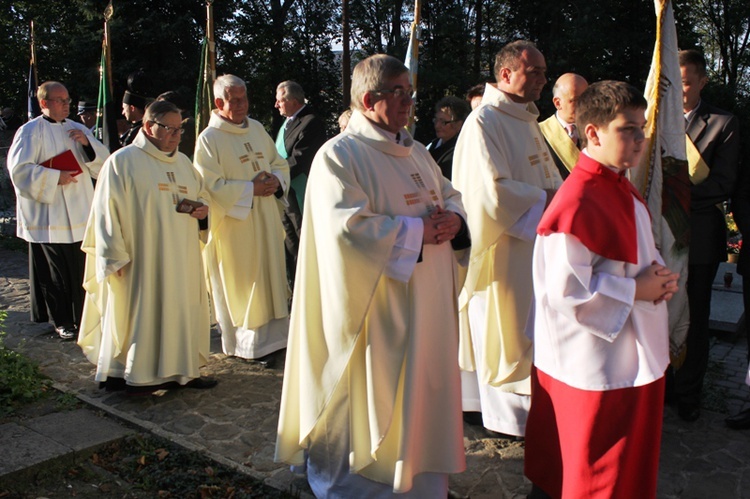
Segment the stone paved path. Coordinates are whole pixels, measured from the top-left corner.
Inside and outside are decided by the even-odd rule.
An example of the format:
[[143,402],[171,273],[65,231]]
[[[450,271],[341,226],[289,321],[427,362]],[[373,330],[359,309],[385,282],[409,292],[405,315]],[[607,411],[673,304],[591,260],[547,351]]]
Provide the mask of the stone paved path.
[[[94,366],[87,362],[76,344],[57,340],[50,325],[29,323],[28,316],[27,256],[0,248],[0,309],[8,311],[6,343],[37,361],[60,389],[73,393],[86,402],[187,447],[200,450],[222,462],[250,474],[279,489],[298,491],[305,498],[309,490],[303,477],[293,475],[287,467],[272,462],[282,376],[282,369],[267,369],[222,354],[216,335],[212,338],[212,354],[205,372],[221,381],[212,391],[184,390],[161,392],[159,396],[127,398],[120,393],[104,393],[93,381]],[[725,414],[705,410],[700,420],[692,424],[683,424],[669,407],[665,413],[658,497],[683,499],[750,497],[750,432],[735,432],[723,426]],[[529,483],[523,476],[523,443],[487,438],[483,431],[467,426],[464,432],[468,471],[451,477],[450,487],[457,497],[486,498],[522,498],[529,490]],[[712,408],[734,411],[748,404],[750,391],[744,384],[746,345],[743,337],[732,340],[718,339],[713,341],[711,375]]]

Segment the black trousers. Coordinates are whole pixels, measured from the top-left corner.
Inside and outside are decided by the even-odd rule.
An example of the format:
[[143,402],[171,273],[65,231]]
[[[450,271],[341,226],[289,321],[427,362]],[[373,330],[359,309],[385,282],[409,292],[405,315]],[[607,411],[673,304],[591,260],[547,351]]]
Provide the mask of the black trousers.
[[750,312],[750,275],[748,275],[746,279],[743,275],[743,298],[744,310],[745,318],[744,316],[746,338],[748,343],[748,360],[750,363],[750,317],[748,317],[748,312]]
[[289,206],[284,210],[282,221],[286,235],[285,242],[287,277],[291,288],[293,289],[296,270],[297,258],[299,247],[301,227],[302,227],[302,215],[294,189],[290,187],[288,195],[288,202]]
[[81,318],[85,293],[82,286],[84,275],[85,255],[81,250],[81,243],[29,243],[29,252],[31,312],[31,321],[44,322],[51,318],[56,327],[64,327],[79,326]]
[[703,382],[708,365],[709,351],[709,324],[712,287],[719,263],[710,264],[689,265],[688,272],[687,290],[690,319],[686,343],[686,355],[684,363],[675,373],[675,392],[680,403],[696,405],[700,404]]

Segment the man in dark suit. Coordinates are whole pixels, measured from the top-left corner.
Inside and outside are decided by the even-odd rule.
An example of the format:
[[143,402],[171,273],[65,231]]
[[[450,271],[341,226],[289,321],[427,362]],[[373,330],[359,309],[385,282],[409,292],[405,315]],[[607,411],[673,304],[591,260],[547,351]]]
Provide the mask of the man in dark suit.
[[[746,167],[740,170],[737,188],[731,199],[732,212],[736,223],[743,238],[747,235],[749,239],[748,243],[743,242],[740,252],[737,267],[737,273],[743,276],[743,297],[745,316],[745,331],[748,343],[748,359],[750,363],[750,319],[747,314],[750,310],[750,172]],[[750,409],[745,409],[737,414],[728,417],[724,420],[728,427],[734,429],[750,429]]]
[[683,88],[683,107],[685,112],[687,137],[701,156],[690,160],[692,144],[688,144],[688,156],[691,168],[691,207],[690,220],[691,238],[689,252],[687,289],[690,317],[690,323],[686,343],[686,355],[683,365],[675,372],[675,391],[677,398],[679,416],[686,421],[693,421],[699,418],[702,386],[708,362],[709,342],[709,322],[712,285],[719,263],[726,260],[726,223],[721,204],[728,199],[733,192],[737,178],[740,143],[738,120],[732,115],[701,100],[701,91],[707,81],[705,58],[695,50],[680,51],[679,58]]
[[433,121],[435,130],[436,138],[427,145],[427,149],[440,168],[444,177],[450,179],[452,175],[453,154],[459,133],[466,118],[471,112],[470,104],[466,101],[454,96],[446,96],[439,100],[435,107],[435,113]]
[[291,81],[284,81],[277,86],[275,106],[286,120],[277,133],[276,146],[280,155],[287,159],[290,171],[291,185],[288,198],[289,206],[285,209],[283,220],[286,236],[285,240],[287,273],[290,284],[293,288],[304,202],[305,188],[312,161],[317,151],[326,141],[325,123],[313,114],[312,109],[306,105],[304,91],[298,83]]

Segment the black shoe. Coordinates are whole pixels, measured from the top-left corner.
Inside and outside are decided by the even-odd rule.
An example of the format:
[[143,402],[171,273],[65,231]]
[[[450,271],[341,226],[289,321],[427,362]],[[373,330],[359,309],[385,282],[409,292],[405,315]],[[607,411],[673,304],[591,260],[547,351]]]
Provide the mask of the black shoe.
[[161,385],[140,385],[136,386],[132,385],[126,385],[125,390],[125,394],[128,396],[149,396],[158,390],[161,389]]
[[209,389],[214,387],[219,383],[216,379],[208,377],[199,377],[192,380],[183,386],[186,388],[201,389]]
[[59,326],[61,327],[56,327],[56,331],[60,339],[64,341],[68,341],[77,338],[78,334],[78,329],[74,326]]
[[511,435],[494,431],[486,428],[483,429],[488,438],[499,439],[507,440],[513,442],[522,442],[526,439],[523,436]]
[[725,421],[726,426],[732,429],[738,430],[745,429],[750,429],[750,409],[745,409],[737,414],[726,418]]
[[481,412],[475,411],[464,411],[463,414],[463,421],[468,424],[472,426],[483,426],[483,421]]
[[99,388],[104,389],[108,392],[121,391],[126,389],[126,381],[122,378],[109,376],[106,380],[99,383]]
[[700,406],[699,404],[680,402],[678,405],[678,414],[681,419],[687,422],[693,422],[697,420],[700,416]]
[[249,362],[252,363],[261,365],[264,369],[274,369],[278,366],[280,366],[282,361],[285,357],[286,353],[286,347],[261,357],[253,359],[249,359]]

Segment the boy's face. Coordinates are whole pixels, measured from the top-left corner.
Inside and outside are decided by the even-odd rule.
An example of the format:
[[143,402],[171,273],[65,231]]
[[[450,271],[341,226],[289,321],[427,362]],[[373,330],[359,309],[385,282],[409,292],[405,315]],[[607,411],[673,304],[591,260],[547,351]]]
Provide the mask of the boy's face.
[[646,122],[644,108],[629,108],[617,113],[614,119],[607,126],[597,127],[592,124],[588,124],[585,129],[588,141],[587,150],[592,158],[604,165],[624,170],[638,165],[645,145],[645,138],[644,129]]

